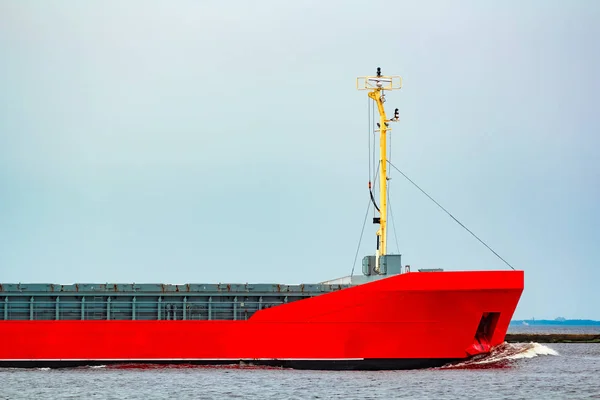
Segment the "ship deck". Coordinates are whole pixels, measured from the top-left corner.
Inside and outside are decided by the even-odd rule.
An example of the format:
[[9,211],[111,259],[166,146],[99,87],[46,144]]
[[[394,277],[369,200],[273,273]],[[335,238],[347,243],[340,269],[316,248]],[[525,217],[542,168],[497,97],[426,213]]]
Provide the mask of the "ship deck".
[[344,289],[352,285],[328,284],[301,284],[297,285],[275,284],[234,284],[230,283],[208,284],[110,284],[81,283],[63,285],[57,284],[20,284],[0,284],[0,320],[246,320],[259,310]]

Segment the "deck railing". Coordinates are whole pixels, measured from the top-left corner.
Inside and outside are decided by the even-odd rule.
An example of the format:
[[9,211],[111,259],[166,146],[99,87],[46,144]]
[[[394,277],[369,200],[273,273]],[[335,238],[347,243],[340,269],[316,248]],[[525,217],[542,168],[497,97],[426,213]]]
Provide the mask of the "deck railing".
[[102,296],[87,295],[79,296],[58,296],[51,298],[47,296],[39,297],[10,296],[0,297],[0,320],[246,320],[259,310],[310,297],[311,295],[306,294],[302,296],[262,296],[258,298],[248,298],[244,296],[229,298],[218,296]]

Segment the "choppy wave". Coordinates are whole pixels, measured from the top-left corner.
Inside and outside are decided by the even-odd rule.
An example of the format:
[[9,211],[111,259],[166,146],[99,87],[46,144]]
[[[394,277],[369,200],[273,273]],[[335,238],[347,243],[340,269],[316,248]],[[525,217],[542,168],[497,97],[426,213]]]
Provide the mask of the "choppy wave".
[[516,360],[533,358],[539,356],[559,356],[558,352],[542,344],[541,343],[504,343],[492,349],[489,354],[474,357],[466,361],[453,364],[449,364],[442,367],[444,369],[472,369],[495,368],[508,368],[514,365]]
[[193,364],[156,364],[134,363],[129,363],[113,364],[106,366],[108,369],[129,370],[157,370],[198,369],[231,370],[280,370],[285,368],[275,366],[255,365],[248,363],[241,362],[237,363],[215,365]]

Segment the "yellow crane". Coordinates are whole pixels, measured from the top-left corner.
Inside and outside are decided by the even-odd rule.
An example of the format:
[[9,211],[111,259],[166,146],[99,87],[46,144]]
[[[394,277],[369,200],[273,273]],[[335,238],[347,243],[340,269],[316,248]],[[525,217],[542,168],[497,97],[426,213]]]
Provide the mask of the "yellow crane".
[[[397,122],[399,119],[399,112],[397,107],[395,110],[394,117],[390,119],[387,118],[384,106],[385,100],[385,91],[398,90],[402,88],[402,78],[399,76],[388,76],[382,75],[380,66],[375,76],[365,76],[357,78],[357,90],[368,90],[368,95],[377,105],[379,116],[378,130],[379,134],[380,153],[379,168],[380,172],[379,183],[379,196],[380,206],[378,207],[379,217],[374,218],[373,222],[379,224],[379,228],[376,233],[377,237],[377,248],[375,258],[374,272],[378,274],[382,273],[380,264],[381,256],[387,255],[387,184],[388,178],[387,169],[388,165],[387,154],[387,132],[391,130],[389,126],[389,122]],[[371,189],[369,181],[369,189]]]

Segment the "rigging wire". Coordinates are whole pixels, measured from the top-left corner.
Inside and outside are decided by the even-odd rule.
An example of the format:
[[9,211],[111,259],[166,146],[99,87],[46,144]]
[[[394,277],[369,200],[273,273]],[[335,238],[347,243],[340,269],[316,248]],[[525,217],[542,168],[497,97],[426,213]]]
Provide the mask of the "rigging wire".
[[[379,170],[379,164],[375,171],[375,136],[374,128],[375,124],[374,113],[374,102],[372,103],[370,98],[367,98],[368,124],[368,151],[369,185],[370,198],[367,206],[359,239],[357,246],[350,276],[353,276],[362,241],[371,203],[373,203],[375,209],[379,210],[374,199],[371,187],[371,179],[376,182]],[[371,140],[373,140],[373,148],[372,159],[371,157]],[[374,170],[376,175],[372,176],[373,171]]]
[[376,167],[375,165],[377,161],[376,160],[376,145],[375,138],[376,134],[375,129],[376,124],[375,115],[375,101],[369,99],[371,102],[372,108],[371,113],[372,129],[371,131],[373,143],[372,156],[372,161],[373,165],[372,169],[374,172]]
[[412,184],[424,194],[456,222],[486,247],[495,255],[513,270],[516,269],[495,251],[463,224],[441,205],[426,192],[413,181],[393,164],[388,161],[389,165],[402,175]]
[[400,253],[399,246],[398,238],[396,229],[395,224],[394,217],[392,209],[390,197],[389,192],[389,185],[388,187],[388,204],[390,212],[391,222],[392,220],[392,225],[394,233],[395,241],[397,249],[398,254]]
[[370,103],[371,99],[367,97],[367,101],[368,121],[368,165],[369,173],[368,177],[370,183],[371,180],[372,174],[371,167],[371,139],[372,133],[371,122]]
[[[389,129],[388,131],[387,129],[388,137],[388,160],[391,160],[392,158],[392,140],[391,129]],[[391,176],[390,172],[392,171],[388,171],[387,175],[389,180],[390,178],[391,180]]]
[[[374,197],[373,192],[371,187],[369,187],[370,197],[371,200],[374,206],[374,208],[373,215],[375,216],[376,211],[379,212],[380,212],[380,210],[378,206]],[[379,164],[378,166],[375,175],[373,185],[374,187],[378,178],[379,170]]]
[[361,232],[356,251],[353,263],[351,274],[350,276],[353,276],[357,259],[362,241],[363,236],[367,219],[368,218],[369,210],[371,203],[371,201],[369,201],[366,212],[364,218]]
[[[392,205],[390,197],[391,175],[391,170],[388,170],[387,173],[388,180],[387,189],[387,203],[390,211],[390,215],[392,223],[393,231],[398,254],[400,253],[399,246],[398,238],[393,214]],[[392,141],[391,128],[388,131],[388,160],[392,160]]]

